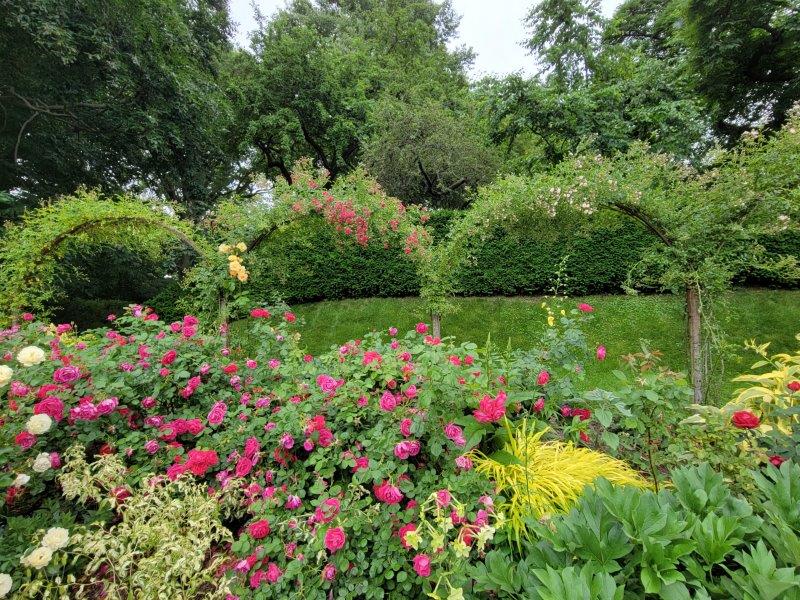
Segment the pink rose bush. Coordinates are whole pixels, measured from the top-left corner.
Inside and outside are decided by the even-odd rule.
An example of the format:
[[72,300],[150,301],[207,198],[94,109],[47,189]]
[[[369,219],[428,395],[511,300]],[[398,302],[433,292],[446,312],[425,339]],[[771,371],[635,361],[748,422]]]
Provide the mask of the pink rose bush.
[[[462,586],[469,563],[479,559],[490,545],[497,518],[491,508],[492,483],[473,468],[470,450],[492,443],[496,429],[526,413],[577,434],[593,424],[592,413],[578,405],[562,415],[558,408],[574,400],[570,390],[582,352],[591,359],[592,350],[575,346],[579,336],[549,338],[547,351],[517,354],[506,368],[488,367],[474,345],[433,338],[424,322],[409,332],[372,333],[315,357],[305,352],[293,332],[298,319],[283,307],[253,308],[246,320],[256,347],[241,348],[236,339],[204,334],[203,324],[191,316],[167,325],[146,309],[136,307],[83,339],[68,328],[49,328],[33,319],[0,333],[0,362],[13,370],[0,405],[0,444],[10,451],[0,469],[0,492],[5,511],[21,513],[57,495],[61,455],[77,443],[84,447],[87,461],[98,455],[115,455],[126,465],[124,493],[155,477],[166,481],[187,478],[202,482],[210,497],[218,501],[235,541],[216,550],[227,562],[219,577],[228,578],[234,597],[284,598],[301,586],[308,597],[360,598],[378,588],[397,598],[422,597],[436,586]],[[18,353],[33,345],[45,354],[27,349],[26,367],[15,360]],[[96,581],[112,575],[105,572],[91,574]],[[550,354],[562,357],[557,364],[545,358]],[[120,502],[119,494],[108,490],[109,498]]]

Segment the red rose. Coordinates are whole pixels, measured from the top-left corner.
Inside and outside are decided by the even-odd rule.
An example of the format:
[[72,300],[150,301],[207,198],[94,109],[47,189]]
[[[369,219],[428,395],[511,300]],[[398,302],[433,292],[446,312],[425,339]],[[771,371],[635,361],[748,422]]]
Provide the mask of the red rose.
[[237,372],[238,371],[238,367],[235,363],[231,363],[223,367],[223,372],[226,374],[232,374]]
[[778,455],[774,455],[769,458],[770,463],[774,465],[776,467],[780,467],[783,462],[785,462],[785,459]]
[[581,408],[572,408],[570,416],[574,417],[576,416],[580,417],[580,420],[583,421],[589,420],[591,417],[591,412],[589,409]]
[[170,350],[162,357],[161,362],[162,366],[167,366],[173,363],[177,356],[177,352],[174,350]]
[[14,437],[15,444],[24,450],[31,448],[36,442],[36,436],[32,434],[27,431],[23,430],[18,434]]
[[334,553],[344,547],[346,540],[346,536],[342,528],[338,527],[331,528],[326,531],[324,539],[324,543],[326,548],[329,552]]
[[261,308],[253,308],[250,313],[251,317],[256,318],[268,318],[272,315],[270,313],[267,309]]
[[788,389],[792,391],[792,392],[796,392],[800,391],[800,381],[794,380],[787,385]]
[[255,539],[262,539],[269,535],[270,531],[270,525],[268,520],[264,519],[251,523],[248,528],[248,534]]
[[760,419],[750,411],[743,410],[735,412],[732,417],[732,422],[734,426],[743,429],[752,429],[757,428],[760,424]]

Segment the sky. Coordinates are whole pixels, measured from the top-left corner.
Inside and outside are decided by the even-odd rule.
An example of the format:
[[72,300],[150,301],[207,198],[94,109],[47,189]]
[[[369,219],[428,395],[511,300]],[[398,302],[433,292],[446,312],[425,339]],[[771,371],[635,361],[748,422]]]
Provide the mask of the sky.
[[[533,60],[521,45],[526,36],[523,20],[529,9],[533,4],[532,0],[453,0],[454,9],[462,16],[456,45],[464,44],[473,48],[477,55],[470,74],[474,80],[489,74],[503,75],[520,71],[532,75],[534,65]],[[247,47],[248,33],[256,27],[252,3],[256,4],[264,15],[270,15],[285,4],[286,0],[230,0],[232,18],[237,24],[237,43]],[[622,0],[601,0],[604,15],[610,16]]]

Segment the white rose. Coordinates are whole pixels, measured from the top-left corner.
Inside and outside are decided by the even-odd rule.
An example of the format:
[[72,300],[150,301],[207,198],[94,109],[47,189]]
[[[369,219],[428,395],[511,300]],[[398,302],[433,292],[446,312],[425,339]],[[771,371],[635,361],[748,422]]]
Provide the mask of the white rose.
[[26,430],[33,435],[38,435],[43,434],[49,431],[52,425],[52,420],[50,416],[45,414],[36,414],[29,418],[26,424]]
[[34,472],[39,473],[43,473],[48,470],[51,466],[50,456],[49,453],[39,453],[34,461],[32,468]]
[[13,584],[12,578],[8,574],[4,573],[0,573],[0,598],[3,598],[7,596],[11,589]]
[[69,533],[67,529],[59,527],[52,527],[47,530],[42,540],[42,546],[46,547],[54,551],[63,548],[69,544]]
[[27,346],[20,350],[17,355],[17,359],[23,366],[28,367],[39,364],[45,360],[45,351],[36,346]]
[[7,385],[10,381],[13,375],[13,370],[6,365],[0,365],[0,387]]
[[30,476],[26,474],[18,474],[15,479],[13,485],[15,487],[21,487],[27,484],[30,480]]
[[53,552],[49,547],[41,546],[34,550],[29,554],[21,559],[21,564],[37,569],[41,569],[49,564],[52,558]]

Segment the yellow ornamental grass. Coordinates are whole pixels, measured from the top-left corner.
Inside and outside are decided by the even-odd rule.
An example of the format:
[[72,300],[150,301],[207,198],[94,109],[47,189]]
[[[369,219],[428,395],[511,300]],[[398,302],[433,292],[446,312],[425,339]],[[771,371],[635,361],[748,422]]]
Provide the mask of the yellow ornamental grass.
[[528,430],[528,421],[522,419],[513,431],[508,421],[505,422],[509,440],[501,451],[488,456],[474,449],[470,454],[477,471],[492,480],[505,501],[498,504],[497,510],[505,514],[507,524],[513,531],[513,535],[518,544],[528,533],[525,522],[526,518],[542,519],[557,514],[567,512],[579,498],[587,485],[602,477],[614,484],[647,488],[651,485],[624,462],[600,452],[559,441],[541,441],[545,431],[534,432]]

